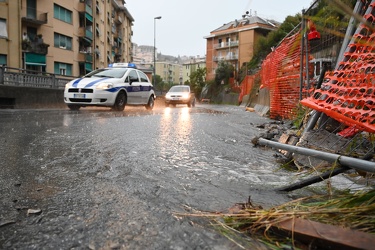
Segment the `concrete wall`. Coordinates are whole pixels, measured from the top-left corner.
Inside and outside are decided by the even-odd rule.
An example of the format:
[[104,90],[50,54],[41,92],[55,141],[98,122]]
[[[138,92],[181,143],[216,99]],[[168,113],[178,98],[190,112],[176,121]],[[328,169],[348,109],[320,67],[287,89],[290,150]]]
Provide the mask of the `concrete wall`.
[[38,88],[20,87],[4,86],[0,86],[0,108],[15,108],[19,109],[26,108],[62,108],[66,107],[63,100],[64,89],[48,89]]

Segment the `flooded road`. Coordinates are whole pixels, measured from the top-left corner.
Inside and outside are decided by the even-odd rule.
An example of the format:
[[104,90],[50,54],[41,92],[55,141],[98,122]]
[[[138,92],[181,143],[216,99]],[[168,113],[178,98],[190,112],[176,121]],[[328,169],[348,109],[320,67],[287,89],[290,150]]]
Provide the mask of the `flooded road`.
[[286,195],[277,194],[274,189],[290,182],[289,173],[280,169],[273,156],[274,151],[253,147],[251,139],[263,132],[257,125],[268,123],[268,119],[234,106],[198,105],[190,109],[184,106],[172,108],[157,107],[152,111],[146,111],[143,107],[125,108],[125,112],[113,112],[106,109],[83,109],[73,112],[66,109],[42,110],[0,110],[0,157],[1,161],[0,184],[0,249],[7,249],[240,249],[235,244],[214,230],[205,219],[176,216],[176,213],[191,213],[190,209],[215,212],[225,211],[236,203],[246,202],[250,196],[254,203],[267,207],[286,202],[291,199]]

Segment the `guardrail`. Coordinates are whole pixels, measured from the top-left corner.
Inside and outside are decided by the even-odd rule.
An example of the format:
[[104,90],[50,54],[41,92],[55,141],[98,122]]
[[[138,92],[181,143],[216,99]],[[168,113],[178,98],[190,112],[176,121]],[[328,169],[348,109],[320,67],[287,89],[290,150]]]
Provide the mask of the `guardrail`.
[[28,70],[17,68],[13,68],[5,66],[0,66],[0,85],[8,86],[27,87],[45,88],[54,89],[64,89],[66,83],[78,77],[60,75],[51,73]]

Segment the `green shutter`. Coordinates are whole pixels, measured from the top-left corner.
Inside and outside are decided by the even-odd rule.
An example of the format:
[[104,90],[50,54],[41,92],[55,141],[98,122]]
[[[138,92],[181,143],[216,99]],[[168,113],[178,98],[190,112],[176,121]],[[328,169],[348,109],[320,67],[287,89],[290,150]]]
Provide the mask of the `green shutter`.
[[7,63],[7,55],[0,55],[0,65],[6,65]]
[[26,64],[31,65],[38,65],[45,66],[46,64],[46,55],[42,54],[30,53],[25,53],[25,60]]

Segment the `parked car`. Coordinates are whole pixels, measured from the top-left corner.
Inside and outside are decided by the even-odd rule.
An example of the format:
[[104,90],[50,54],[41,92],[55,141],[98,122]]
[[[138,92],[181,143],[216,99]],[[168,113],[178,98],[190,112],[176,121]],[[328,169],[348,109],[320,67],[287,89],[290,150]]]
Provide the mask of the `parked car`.
[[195,97],[194,93],[190,91],[190,86],[186,85],[174,85],[176,86],[172,86],[165,96],[165,104],[167,107],[171,104],[175,106],[177,105],[175,104],[185,104],[189,107],[194,107],[195,105]]
[[71,110],[78,110],[82,107],[91,106],[98,106],[111,107],[113,110],[120,111],[124,110],[125,105],[141,105],[151,110],[154,106],[154,101],[156,97],[153,86],[146,74],[136,68],[136,64],[126,63],[115,63],[109,67],[93,71],[81,78],[75,79],[66,84],[64,94],[64,101]]

